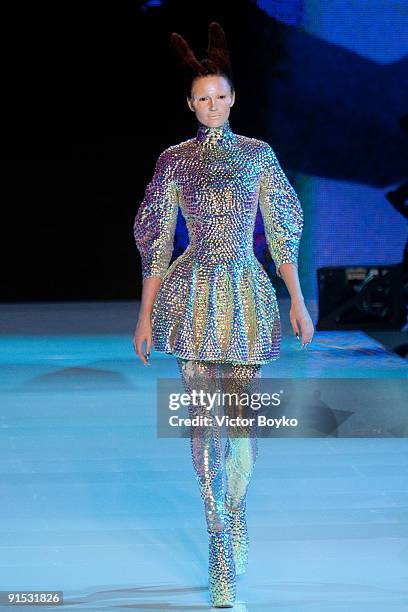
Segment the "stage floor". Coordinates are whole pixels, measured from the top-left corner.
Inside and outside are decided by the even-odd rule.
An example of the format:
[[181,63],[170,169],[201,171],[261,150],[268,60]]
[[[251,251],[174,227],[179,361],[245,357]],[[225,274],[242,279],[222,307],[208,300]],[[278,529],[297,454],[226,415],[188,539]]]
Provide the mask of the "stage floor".
[[[209,610],[207,583],[208,544],[202,505],[193,471],[188,440],[156,438],[156,377],[178,377],[175,357],[152,352],[152,367],[144,367],[133,352],[132,338],[138,307],[136,302],[69,303],[0,305],[0,345],[1,427],[0,470],[2,501],[0,508],[0,590],[64,590],[65,608],[81,610]],[[408,609],[408,438],[325,438],[259,439],[259,453],[248,495],[248,523],[251,541],[249,571],[238,580],[237,603],[233,610],[256,612],[398,611]],[[308,351],[301,351],[288,326],[285,300],[280,300],[283,327],[282,358],[263,367],[263,377],[356,377],[401,379],[407,377],[408,363],[362,332],[317,332]]]

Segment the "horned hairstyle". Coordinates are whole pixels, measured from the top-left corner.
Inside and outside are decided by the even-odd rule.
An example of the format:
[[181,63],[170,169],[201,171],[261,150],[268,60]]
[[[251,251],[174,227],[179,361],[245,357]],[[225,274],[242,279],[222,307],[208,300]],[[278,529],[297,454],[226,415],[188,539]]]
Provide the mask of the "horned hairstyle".
[[184,74],[184,83],[186,95],[190,98],[192,83],[196,78],[209,75],[216,75],[225,77],[229,83],[233,93],[234,91],[233,75],[225,32],[219,23],[214,21],[209,24],[208,37],[207,57],[199,61],[186,40],[179,34],[173,31],[170,37],[171,44],[179,57]]

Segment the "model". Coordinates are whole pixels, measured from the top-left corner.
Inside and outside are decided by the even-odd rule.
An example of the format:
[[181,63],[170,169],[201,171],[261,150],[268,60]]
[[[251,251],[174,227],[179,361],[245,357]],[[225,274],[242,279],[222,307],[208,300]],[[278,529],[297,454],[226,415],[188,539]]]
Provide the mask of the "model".
[[[159,156],[154,173],[136,215],[134,233],[142,264],[143,289],[139,316],[134,336],[135,351],[146,366],[152,343],[155,350],[175,355],[186,391],[198,390],[249,393],[260,376],[262,365],[279,358],[281,337],[280,318],[275,289],[253,251],[253,235],[258,203],[263,217],[266,239],[279,276],[285,281],[291,298],[290,319],[298,340],[301,330],[303,348],[312,341],[314,329],[302,295],[297,268],[299,245],[303,227],[303,213],[298,197],[283,171],[271,146],[266,142],[234,133],[230,127],[229,114],[235,100],[235,90],[225,34],[219,23],[212,22],[209,27],[208,57],[199,62],[184,39],[174,32],[170,38],[185,70],[187,104],[198,120],[196,136],[166,149]],[[233,607],[236,593],[236,576],[244,572],[247,565],[249,542],[245,515],[247,491],[257,456],[257,437],[253,426],[241,427],[227,438],[223,455],[220,428],[214,424],[210,426],[191,426],[191,449],[193,464],[203,502],[209,541],[209,587],[211,604],[215,607]],[[185,218],[189,234],[189,246],[169,267],[179,206]],[[190,416],[209,414],[206,406],[189,405]]]

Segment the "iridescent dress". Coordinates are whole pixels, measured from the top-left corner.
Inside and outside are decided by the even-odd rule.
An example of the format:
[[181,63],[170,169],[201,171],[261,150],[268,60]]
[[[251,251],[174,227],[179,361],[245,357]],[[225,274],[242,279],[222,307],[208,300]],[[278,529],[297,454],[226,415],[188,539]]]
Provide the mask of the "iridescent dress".
[[[233,398],[253,394],[263,363],[278,358],[280,350],[280,319],[274,286],[253,252],[253,234],[258,202],[261,208],[268,245],[277,268],[287,261],[296,264],[303,223],[302,210],[297,196],[281,168],[271,147],[266,142],[232,133],[228,120],[221,127],[211,128],[199,123],[196,137],[169,147],[159,156],[153,177],[135,219],[134,236],[141,255],[143,277],[160,276],[162,280],[152,310],[152,339],[155,350],[175,354],[186,393],[201,389],[208,393],[221,392],[232,398],[233,416],[241,417],[242,408]],[[223,454],[221,428],[215,424],[209,427],[191,426],[190,433],[192,461],[204,506],[209,538],[209,583],[212,606],[232,606],[235,600],[236,576],[245,572],[248,562],[249,540],[245,516],[246,498],[257,455],[256,427],[243,425],[229,433]],[[186,220],[190,241],[186,251],[169,266],[179,205]],[[189,417],[220,414],[218,403],[209,413],[205,405],[189,403]]]
[[[233,133],[227,120],[221,127],[207,127],[199,122],[196,136],[166,149],[159,156],[153,177],[146,189],[145,196],[137,212],[134,225],[134,237],[141,256],[143,278],[160,275],[162,280],[152,311],[152,342],[155,349],[184,359],[237,364],[264,364],[279,357],[281,337],[280,316],[274,286],[254,254],[253,235],[258,203],[263,217],[266,239],[279,276],[279,268],[285,261],[297,265],[299,247],[303,226],[303,214],[300,202],[269,144],[261,140]],[[190,241],[186,250],[169,267],[179,206],[186,221]]]

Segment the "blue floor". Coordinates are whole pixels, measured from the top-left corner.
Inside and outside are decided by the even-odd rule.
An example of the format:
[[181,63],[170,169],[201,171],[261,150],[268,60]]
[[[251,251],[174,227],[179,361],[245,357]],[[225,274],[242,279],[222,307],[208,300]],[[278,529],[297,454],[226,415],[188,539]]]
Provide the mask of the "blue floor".
[[[132,338],[137,304],[132,302],[1,306],[0,366],[1,412],[0,480],[1,484],[0,529],[0,590],[64,590],[65,609],[161,611],[209,610],[207,583],[207,537],[202,506],[192,468],[188,440],[156,438],[155,378],[179,376],[174,357],[152,352],[152,366],[146,369],[133,353]],[[408,610],[408,438],[326,438],[259,439],[259,454],[248,496],[248,523],[251,541],[249,571],[238,580],[237,611],[288,611],[299,612]],[[407,362],[391,353],[363,332],[317,332],[309,351],[300,351],[285,320],[281,359],[263,367],[263,376],[380,377],[400,379],[408,376]],[[28,610],[27,606],[2,606],[0,610]]]

